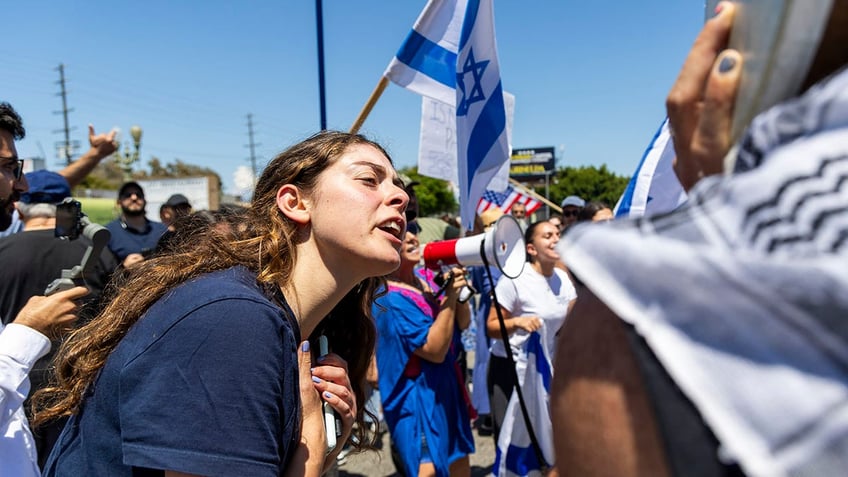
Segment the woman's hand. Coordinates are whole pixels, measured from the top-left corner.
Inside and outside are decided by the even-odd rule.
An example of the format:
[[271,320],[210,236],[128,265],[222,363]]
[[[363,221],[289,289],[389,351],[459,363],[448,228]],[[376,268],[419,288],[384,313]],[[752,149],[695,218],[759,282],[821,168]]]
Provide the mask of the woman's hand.
[[542,327],[542,322],[540,318],[535,316],[523,316],[514,318],[513,319],[516,327],[531,333],[537,330]]
[[446,278],[452,280],[446,290],[446,299],[456,300],[459,295],[460,291],[463,288],[468,285],[465,269],[461,267],[453,267]]
[[330,404],[340,418],[342,425],[342,432],[335,448],[329,455],[327,461],[332,462],[350,437],[357,412],[356,398],[349,379],[347,362],[335,353],[330,353],[317,359],[317,365],[311,369],[313,386],[320,394],[323,400]]
[[327,458],[327,443],[323,417],[322,400],[312,380],[312,359],[309,341],[303,341],[298,349],[299,379],[299,387],[301,406],[301,436],[300,443],[289,465],[285,471],[285,476],[320,476],[324,470],[325,462],[333,462]]
[[742,55],[734,50],[725,50],[728,40],[735,10],[734,3],[725,1],[718,4],[716,16],[707,22],[696,40],[666,101],[667,111],[676,154],[674,170],[685,190],[689,190],[697,181],[706,176],[722,172],[724,158],[732,145],[731,130],[733,109],[742,69]]

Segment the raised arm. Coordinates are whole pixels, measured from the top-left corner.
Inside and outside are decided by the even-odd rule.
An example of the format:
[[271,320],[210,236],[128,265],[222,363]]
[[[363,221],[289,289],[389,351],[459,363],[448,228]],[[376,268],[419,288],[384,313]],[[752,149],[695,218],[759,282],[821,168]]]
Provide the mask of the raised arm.
[[428,333],[426,343],[416,350],[415,354],[428,361],[440,364],[445,359],[453,337],[455,322],[458,312],[461,317],[462,311],[457,312],[458,307],[465,308],[465,313],[468,314],[467,305],[458,303],[457,299],[460,289],[467,285],[463,268],[453,268],[450,273],[453,277],[451,284],[446,290],[446,297],[442,300],[439,312]]
[[90,149],[78,159],[58,172],[68,181],[70,188],[76,187],[100,162],[104,158],[109,156],[117,149],[117,145],[115,141],[116,131],[113,130],[108,133],[95,134],[93,125],[89,124],[89,137]]

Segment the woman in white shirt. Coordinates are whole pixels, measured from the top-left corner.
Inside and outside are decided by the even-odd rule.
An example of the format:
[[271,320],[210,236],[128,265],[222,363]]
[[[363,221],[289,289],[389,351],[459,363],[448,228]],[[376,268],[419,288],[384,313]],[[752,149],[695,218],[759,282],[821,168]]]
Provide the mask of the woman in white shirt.
[[[496,299],[501,308],[514,359],[518,360],[524,346],[533,332],[539,332],[544,338],[543,344],[549,356],[553,356],[555,335],[563,323],[567,313],[576,297],[575,289],[566,272],[555,266],[560,259],[556,248],[559,238],[559,231],[555,225],[547,221],[540,221],[530,225],[525,232],[525,237],[527,263],[518,278],[501,277],[495,288]],[[497,442],[504,417],[515,383],[515,373],[505,351],[496,308],[492,307],[487,322],[487,333],[492,339],[488,379],[488,383],[495,442]]]

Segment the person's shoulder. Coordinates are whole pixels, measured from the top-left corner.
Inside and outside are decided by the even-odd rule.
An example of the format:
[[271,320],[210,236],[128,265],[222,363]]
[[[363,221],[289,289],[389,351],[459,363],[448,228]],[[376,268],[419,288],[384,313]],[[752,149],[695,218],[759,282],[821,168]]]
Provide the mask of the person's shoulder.
[[53,229],[45,229],[41,230],[24,231],[8,236],[0,238],[0,252],[11,249],[20,250],[20,247],[25,246],[32,248],[35,244],[43,244],[46,240],[51,242],[55,239]]
[[111,232],[119,231],[123,229],[120,218],[116,218],[109,222],[105,225],[105,228]]
[[167,230],[167,226],[164,224],[160,222],[152,221],[148,221],[149,226],[150,225],[152,233],[163,234]]
[[204,301],[230,298],[237,299],[247,299],[270,303],[269,299],[256,282],[256,275],[245,267],[237,266],[208,273],[188,281],[176,288],[173,293],[179,295],[202,297]]

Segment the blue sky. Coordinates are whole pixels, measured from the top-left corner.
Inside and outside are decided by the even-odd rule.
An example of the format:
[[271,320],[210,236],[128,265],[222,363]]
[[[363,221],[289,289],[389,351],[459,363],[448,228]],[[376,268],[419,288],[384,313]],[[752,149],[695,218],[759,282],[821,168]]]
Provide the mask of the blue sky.
[[[61,119],[57,64],[64,63],[73,138],[87,148],[86,124],[93,123],[98,131],[120,126],[126,141],[130,125],[139,124],[144,130],[142,156],[146,163],[153,155],[168,163],[176,158],[215,169],[222,177],[226,192],[234,189],[233,174],[237,167],[249,165],[247,114],[252,114],[260,166],[285,147],[319,130],[319,113],[314,0],[203,1],[81,2],[31,0],[5,5],[0,82],[0,99],[10,102],[23,116],[29,135],[17,145],[22,157],[46,155],[49,169],[60,168],[54,144],[60,140]],[[494,8],[503,88],[516,96],[513,147],[556,147],[558,167],[605,164],[616,173],[630,176],[664,115],[664,99],[704,19],[704,0],[583,1],[559,0],[539,1],[497,0]],[[348,130],[421,10],[425,0],[324,0],[324,37],[328,128]],[[417,95],[391,84],[360,131],[385,145],[398,167],[416,165],[421,101]]]

